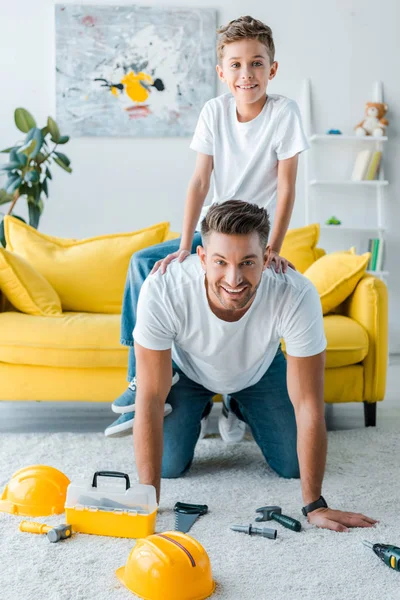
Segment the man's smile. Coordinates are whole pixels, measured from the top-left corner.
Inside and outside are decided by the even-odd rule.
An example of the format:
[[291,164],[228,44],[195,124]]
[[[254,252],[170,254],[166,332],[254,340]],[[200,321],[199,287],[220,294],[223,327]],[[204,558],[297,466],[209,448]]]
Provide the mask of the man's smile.
[[225,293],[231,297],[234,296],[238,297],[242,295],[246,290],[248,286],[246,285],[236,288],[231,288],[227,286],[224,286],[220,285],[220,287]]

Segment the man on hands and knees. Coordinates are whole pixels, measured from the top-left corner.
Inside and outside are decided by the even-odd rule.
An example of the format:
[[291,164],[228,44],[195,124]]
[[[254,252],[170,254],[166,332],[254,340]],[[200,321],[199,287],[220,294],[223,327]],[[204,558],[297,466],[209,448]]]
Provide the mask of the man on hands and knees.
[[[138,385],[134,431],[135,455],[140,483],[155,485],[159,499],[161,478],[175,478],[184,475],[191,466],[203,416],[211,409],[214,393],[229,394],[230,410],[249,427],[268,464],[283,478],[301,478],[304,509],[310,523],[337,531],[347,531],[348,527],[372,527],[376,521],[361,514],[330,509],[321,495],[327,448],[323,392],[326,341],[319,295],[312,283],[295,270],[289,268],[285,273],[266,268],[269,219],[265,209],[249,203],[234,200],[213,205],[201,224],[202,246],[182,263],[173,262],[165,274],[156,273],[147,278],[140,293],[136,326],[134,332]],[[179,381],[171,387],[172,371],[179,373]],[[173,411],[164,419],[164,406],[167,401]],[[280,349],[280,338],[285,339],[287,359]]]

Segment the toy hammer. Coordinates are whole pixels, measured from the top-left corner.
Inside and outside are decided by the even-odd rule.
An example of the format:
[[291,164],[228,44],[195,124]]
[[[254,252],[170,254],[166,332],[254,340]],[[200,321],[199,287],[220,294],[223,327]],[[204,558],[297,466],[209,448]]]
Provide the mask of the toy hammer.
[[277,506],[267,506],[265,507],[259,508],[255,511],[258,513],[262,513],[262,516],[256,518],[255,521],[259,522],[263,521],[274,520],[282,525],[287,528],[297,532],[301,531],[301,523],[298,521],[288,516],[282,515],[281,507]]
[[53,527],[41,523],[25,521],[20,522],[20,531],[39,534],[46,534],[50,542],[55,543],[61,540],[71,537],[72,529],[70,525],[66,524],[60,525]]

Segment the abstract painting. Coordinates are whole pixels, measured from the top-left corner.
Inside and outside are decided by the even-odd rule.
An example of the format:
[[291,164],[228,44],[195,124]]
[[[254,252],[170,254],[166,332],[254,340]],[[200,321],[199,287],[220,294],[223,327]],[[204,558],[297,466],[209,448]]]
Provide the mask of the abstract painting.
[[73,136],[131,136],[142,137],[189,136],[193,134],[200,111],[205,102],[216,94],[215,55],[216,29],[216,11],[212,9],[173,8],[159,7],[57,4],[55,8],[56,42],[56,117],[61,129]]

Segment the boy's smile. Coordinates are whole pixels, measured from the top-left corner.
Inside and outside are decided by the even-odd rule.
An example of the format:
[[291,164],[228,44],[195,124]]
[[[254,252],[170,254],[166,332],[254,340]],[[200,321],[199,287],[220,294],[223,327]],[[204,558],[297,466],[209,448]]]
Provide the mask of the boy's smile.
[[270,63],[267,49],[264,44],[255,39],[245,39],[233,42],[225,45],[222,61],[216,68],[221,81],[227,84],[236,101],[238,120],[243,122],[253,119],[261,112],[266,100],[266,92],[268,81],[274,78],[278,67],[278,62]]

